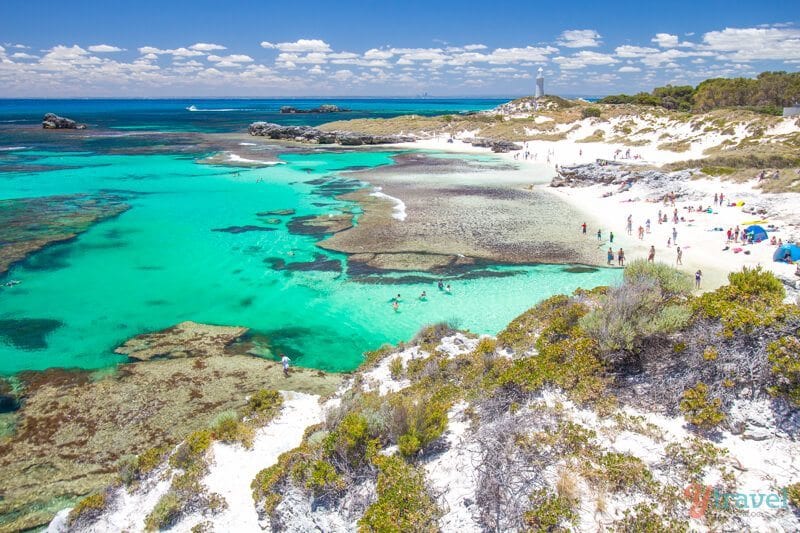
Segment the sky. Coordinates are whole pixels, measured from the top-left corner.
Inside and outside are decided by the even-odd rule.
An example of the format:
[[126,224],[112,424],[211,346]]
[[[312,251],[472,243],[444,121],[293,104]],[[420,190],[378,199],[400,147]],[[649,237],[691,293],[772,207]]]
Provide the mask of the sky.
[[797,0],[591,1],[540,1],[334,0],[321,1],[153,0],[1,0],[0,5],[0,97],[17,97],[350,96],[515,96],[532,94],[537,68],[543,68],[547,93],[576,96],[595,96],[623,92],[631,93],[666,84],[694,84],[711,77],[753,76],[764,70],[797,71],[800,66],[800,24]]

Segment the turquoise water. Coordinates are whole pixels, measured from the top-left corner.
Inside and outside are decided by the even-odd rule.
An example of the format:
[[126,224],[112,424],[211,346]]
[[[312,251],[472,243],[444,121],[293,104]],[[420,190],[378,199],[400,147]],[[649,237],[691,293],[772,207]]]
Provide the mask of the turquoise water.
[[[33,349],[0,341],[0,373],[55,367],[101,368],[122,360],[112,349],[136,334],[165,328],[184,320],[249,327],[270,339],[271,348],[288,352],[301,365],[337,371],[350,370],[360,363],[363,351],[410,338],[422,325],[446,319],[478,333],[496,333],[518,314],[549,295],[612,282],[619,273],[608,269],[575,275],[556,265],[488,268],[493,273],[513,272],[513,276],[450,280],[454,294],[448,295],[437,290],[434,280],[409,284],[393,283],[390,275],[380,284],[366,284],[350,278],[346,273],[274,270],[266,258],[281,258],[288,262],[312,260],[317,253],[344,262],[344,257],[315,247],[316,237],[289,233],[285,221],[266,232],[225,233],[211,230],[244,225],[269,226],[255,214],[261,211],[292,208],[300,215],[338,212],[355,206],[321,195],[324,191],[306,181],[333,176],[347,167],[391,164],[391,152],[366,152],[294,154],[283,156],[285,164],[257,169],[212,166],[197,163],[202,157],[155,155],[102,155],[83,152],[15,151],[15,156],[39,169],[31,172],[5,172],[0,179],[0,198],[12,198],[110,190],[126,195],[132,208],[116,218],[97,224],[73,242],[52,246],[11,270],[5,278],[21,280],[20,285],[0,290],[0,319],[51,319],[62,324],[46,336],[46,346]],[[396,313],[388,301],[399,292],[404,299]],[[430,295],[427,302],[416,299],[424,289]]]

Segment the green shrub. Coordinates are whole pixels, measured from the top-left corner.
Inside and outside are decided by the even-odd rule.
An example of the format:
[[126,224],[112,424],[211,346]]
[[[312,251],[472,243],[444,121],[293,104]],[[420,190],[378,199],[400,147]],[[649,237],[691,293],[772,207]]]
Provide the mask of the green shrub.
[[179,496],[170,491],[165,494],[157,503],[145,520],[145,529],[148,531],[157,531],[170,528],[177,522],[183,510],[183,502]]
[[725,414],[720,411],[721,401],[719,398],[709,399],[708,394],[708,387],[705,383],[699,382],[695,387],[685,390],[683,394],[683,398],[680,403],[680,408],[687,420],[692,424],[702,429],[709,429],[715,427],[725,419]]
[[255,433],[253,428],[239,420],[238,416],[232,414],[219,418],[212,428],[213,437],[221,442],[232,443],[236,442],[240,443],[245,447],[249,449],[252,445]]
[[778,384],[772,391],[784,394],[796,405],[800,406],[800,339],[796,336],[787,336],[774,341],[767,346],[768,359],[772,366],[771,370]]
[[602,455],[598,460],[599,469],[590,472],[590,477],[610,490],[616,492],[634,489],[639,489],[649,493],[654,487],[654,481],[651,473],[647,467],[639,458],[626,454],[610,452]]
[[439,531],[437,523],[440,511],[426,490],[424,474],[421,470],[410,465],[398,456],[376,456],[375,463],[379,469],[377,481],[377,501],[370,506],[359,521],[359,531],[381,533],[430,532]]
[[731,337],[738,331],[747,334],[751,333],[757,328],[768,327],[785,318],[791,313],[797,313],[797,306],[787,306],[782,304],[785,293],[781,282],[770,272],[765,271],[760,267],[749,269],[745,267],[742,271],[728,274],[729,284],[714,291],[703,294],[693,301],[694,310],[702,316],[719,319],[722,323],[724,336]]
[[101,493],[94,493],[80,500],[69,513],[67,521],[71,524],[80,519],[91,521],[99,516],[105,508],[107,502],[105,494]]
[[578,516],[575,510],[575,502],[565,497],[550,493],[545,489],[538,489],[530,497],[533,508],[524,513],[523,518],[527,532],[546,533],[557,531],[566,531],[565,524],[574,527],[578,521]]
[[390,360],[389,368],[390,374],[392,378],[396,380],[402,377],[403,372],[404,368],[402,357],[398,356]]
[[614,523],[614,531],[618,531],[644,533],[684,533],[689,531],[689,523],[669,517],[661,516],[654,511],[652,505],[645,503],[638,503],[632,508],[625,510],[623,519]]
[[800,509],[800,483],[795,483],[786,487],[786,491],[789,503],[797,509]]
[[713,346],[709,346],[704,349],[703,356],[704,360],[709,361],[714,361],[718,359],[719,353],[717,349]]
[[165,460],[170,450],[169,446],[158,446],[149,449],[143,452],[136,457],[123,461],[120,469],[119,476],[122,483],[128,486],[145,478],[149,474]]
[[419,452],[442,435],[447,426],[448,418],[448,411],[452,402],[437,395],[422,395],[413,389],[393,397],[392,401],[393,411],[393,432],[398,435],[398,444],[400,451],[404,456],[409,457]]
[[581,116],[583,119],[590,118],[597,118],[601,117],[601,109],[596,107],[586,107],[581,110]]
[[701,168],[701,172],[707,175],[714,176],[721,176],[733,174],[736,170],[730,167],[723,167],[707,166]]
[[178,447],[169,460],[170,466],[186,470],[203,458],[207,450],[210,448],[213,438],[212,432],[206,429],[196,431],[189,435],[183,443]]
[[339,490],[343,488],[343,481],[341,477],[334,466],[325,460],[318,460],[313,462],[310,468],[310,474],[306,482],[306,486],[314,491],[318,495],[328,490]]
[[650,280],[656,283],[661,293],[662,298],[666,300],[681,299],[690,295],[693,288],[691,279],[687,274],[672,267],[664,263],[657,262],[651,263],[644,260],[634,260],[628,264],[623,275],[624,282],[633,282],[645,280]]
[[366,463],[378,452],[380,442],[370,430],[368,420],[359,412],[349,412],[325,438],[323,442],[323,447],[326,454],[334,454],[353,467],[357,467]]
[[273,417],[279,411],[283,404],[283,397],[278,391],[270,389],[261,389],[256,392],[249,398],[247,403],[243,410],[243,416],[248,417],[258,417],[261,419]]

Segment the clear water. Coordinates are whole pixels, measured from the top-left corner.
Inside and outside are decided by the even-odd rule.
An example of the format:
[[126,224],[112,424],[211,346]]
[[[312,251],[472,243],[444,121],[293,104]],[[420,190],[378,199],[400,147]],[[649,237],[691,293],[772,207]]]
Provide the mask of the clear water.
[[[47,248],[12,269],[2,280],[20,279],[21,284],[0,290],[0,319],[53,319],[63,324],[46,336],[46,348],[26,349],[0,339],[0,374],[53,367],[103,368],[122,360],[112,349],[134,335],[165,328],[185,320],[217,324],[246,326],[268,338],[273,351],[285,351],[300,365],[336,371],[351,370],[361,362],[363,351],[410,338],[422,325],[447,320],[478,333],[496,333],[521,312],[550,295],[613,282],[619,274],[614,269],[572,274],[559,265],[505,266],[487,267],[492,272],[514,272],[512,276],[449,280],[453,287],[451,296],[437,290],[434,278],[414,284],[393,283],[387,274],[382,284],[364,284],[340,272],[275,271],[265,259],[279,257],[288,262],[312,260],[317,253],[344,262],[344,256],[318,249],[315,237],[291,234],[284,223],[271,226],[256,216],[256,212],[292,208],[300,215],[335,213],[354,205],[318,195],[319,189],[308,180],[335,175],[346,168],[392,164],[391,152],[320,152],[284,154],[282,165],[257,169],[222,167],[197,163],[209,154],[153,155],[57,151],[51,149],[0,151],[0,199],[108,190],[124,191],[132,208],[118,217],[99,223],[75,240]],[[274,227],[276,231],[233,234],[211,230],[246,225]],[[0,148],[14,146],[13,135],[6,131],[0,138]],[[393,310],[389,300],[399,292],[403,297],[398,313]],[[13,160],[13,169],[2,171],[3,160]],[[424,289],[430,297],[424,302],[416,298]]]

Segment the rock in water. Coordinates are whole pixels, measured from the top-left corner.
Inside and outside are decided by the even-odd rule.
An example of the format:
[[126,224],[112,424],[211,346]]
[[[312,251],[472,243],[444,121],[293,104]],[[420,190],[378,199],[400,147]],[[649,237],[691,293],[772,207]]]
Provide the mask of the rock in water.
[[43,117],[42,125],[44,129],[84,129],[87,127],[83,124],[80,124],[71,119],[59,116],[53,113],[48,113]]
[[322,144],[337,144],[349,146],[391,144],[414,141],[414,137],[398,135],[375,135],[363,134],[341,131],[332,131],[328,132],[307,126],[286,126],[264,122],[255,122],[249,125],[249,133],[253,136],[262,136],[272,139],[286,140]]
[[341,108],[336,105],[330,104],[323,104],[318,107],[310,109],[300,109],[293,106],[283,106],[279,109],[281,114],[296,114],[319,113],[329,113],[346,112],[350,111],[349,109]]
[[116,349],[115,353],[129,356],[130,358],[142,361],[158,358],[173,358],[226,355],[226,347],[246,333],[249,329],[242,327],[214,326],[187,321],[158,332],[145,334],[135,337]]

